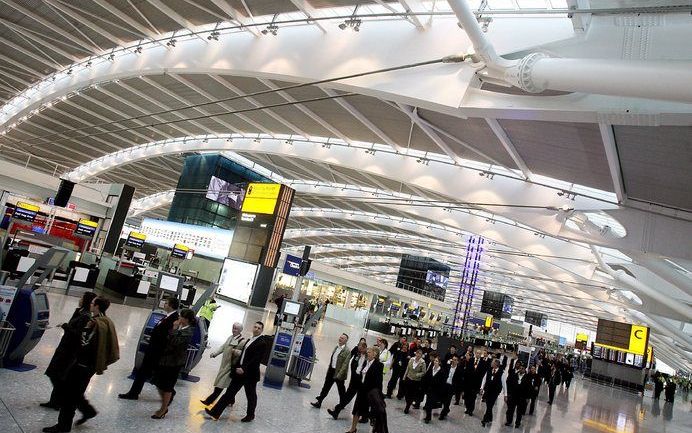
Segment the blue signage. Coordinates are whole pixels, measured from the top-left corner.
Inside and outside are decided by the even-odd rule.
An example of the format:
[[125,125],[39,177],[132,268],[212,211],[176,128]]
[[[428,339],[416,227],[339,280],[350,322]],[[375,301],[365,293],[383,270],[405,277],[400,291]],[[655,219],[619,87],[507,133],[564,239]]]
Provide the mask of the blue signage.
[[288,275],[295,276],[299,276],[300,272],[300,267],[302,262],[301,258],[290,255],[287,255],[283,270],[283,273]]

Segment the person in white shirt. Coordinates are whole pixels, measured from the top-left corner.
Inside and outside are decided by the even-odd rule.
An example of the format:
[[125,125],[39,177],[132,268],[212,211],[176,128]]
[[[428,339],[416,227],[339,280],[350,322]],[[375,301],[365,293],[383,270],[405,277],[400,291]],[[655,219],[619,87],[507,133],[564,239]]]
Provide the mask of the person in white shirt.
[[383,374],[386,375],[389,371],[392,364],[393,357],[391,353],[389,352],[388,348],[388,344],[387,340],[383,339],[378,339],[378,343],[377,345],[380,350],[379,360],[383,365]]
[[214,384],[214,391],[201,402],[206,405],[212,405],[221,394],[224,389],[228,387],[231,381],[231,375],[233,367],[240,355],[240,350],[238,349],[244,341],[244,339],[241,334],[244,326],[241,323],[237,322],[232,325],[232,333],[228,338],[224,344],[220,346],[217,350],[211,353],[210,357],[215,358],[222,354],[222,360]]
[[348,373],[348,368],[349,352],[346,344],[349,338],[347,334],[343,333],[339,338],[338,343],[332,352],[330,358],[330,362],[323,387],[315,402],[312,402],[311,405],[316,408],[320,408],[323,400],[326,398],[333,385],[336,384],[340,399],[343,399],[346,391],[344,383]]

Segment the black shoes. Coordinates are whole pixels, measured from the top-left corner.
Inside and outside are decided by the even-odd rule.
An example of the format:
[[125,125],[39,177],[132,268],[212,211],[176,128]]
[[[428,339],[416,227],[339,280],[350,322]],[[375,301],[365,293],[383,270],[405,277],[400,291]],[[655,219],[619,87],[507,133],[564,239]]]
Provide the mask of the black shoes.
[[117,396],[121,399],[130,400],[138,400],[138,395],[136,395],[128,393],[123,393],[125,394],[120,394]]
[[209,408],[205,408],[204,410],[207,415],[210,416],[213,420],[218,421],[220,417],[220,415],[217,415],[210,410]]
[[330,409],[327,409],[328,414],[331,415],[334,420],[337,420],[339,415],[339,413],[340,411],[335,408],[334,410]]
[[362,417],[359,419],[359,423],[368,423],[369,421],[368,417]]
[[88,414],[83,414],[82,417],[75,422],[75,425],[81,425],[83,424],[90,419],[96,417],[97,413],[95,410],[94,411]]
[[511,422],[507,422],[503,425],[507,426],[511,426],[513,424]]
[[206,406],[208,406],[212,404],[213,402],[214,401],[210,401],[207,399],[203,399],[205,400],[200,400],[200,402]]
[[67,433],[71,431],[71,428],[65,428],[58,425],[53,425],[55,426],[47,427],[46,427],[41,430],[45,433]]
[[40,403],[39,405],[42,407],[51,409],[59,411],[60,410],[60,406],[58,404],[50,402],[45,402],[47,403]]
[[431,420],[431,418],[426,418],[428,417],[424,418],[424,422],[427,424],[429,424]]
[[152,419],[164,419],[168,412],[168,409],[166,409],[165,412],[164,412],[161,414],[156,413],[152,415],[151,416]]
[[246,423],[251,422],[253,421],[255,417],[254,416],[246,415],[245,417],[241,419],[241,422]]
[[310,403],[312,407],[317,408],[321,408],[321,402],[319,401],[315,402],[312,402]]
[[517,423],[515,424],[515,428],[520,428],[521,424]]
[[440,420],[445,420],[447,415],[448,414],[442,413],[441,413],[438,418]]

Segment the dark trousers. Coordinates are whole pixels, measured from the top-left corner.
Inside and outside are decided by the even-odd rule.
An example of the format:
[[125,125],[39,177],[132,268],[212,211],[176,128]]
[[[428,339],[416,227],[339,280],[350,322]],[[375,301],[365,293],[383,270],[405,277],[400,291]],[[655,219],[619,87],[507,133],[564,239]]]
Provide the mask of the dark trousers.
[[450,411],[450,406],[452,398],[455,395],[456,391],[453,386],[445,383],[442,390],[441,395],[441,399],[442,407],[441,416],[446,416]]
[[565,379],[564,384],[565,382],[565,386],[568,390],[569,389],[572,379],[573,378],[569,377]]
[[361,384],[361,380],[353,380],[353,379],[349,382],[349,386],[341,397],[339,402],[334,409],[337,413],[344,409],[353,399],[356,396]]
[[527,405],[527,399],[521,398],[516,398],[508,397],[507,404],[506,419],[506,423],[511,424],[514,418],[515,411],[516,413],[516,419],[515,426],[519,426],[521,424],[521,420],[526,411]]
[[[441,402],[446,399],[446,394],[443,394],[436,390],[436,391],[426,393],[425,396],[426,402],[424,406],[425,414],[426,414],[425,419],[430,420],[432,415],[432,410],[441,406]],[[446,414],[443,409],[442,413]]]
[[146,381],[147,381],[152,377],[154,370],[158,363],[158,357],[151,356],[145,354],[145,355],[139,369],[135,373],[135,377],[130,389],[127,394],[135,396],[139,396],[141,392]]
[[423,398],[422,385],[420,381],[416,381],[408,379],[406,379],[404,383],[405,383],[405,390],[406,408],[410,407],[412,404],[419,405]]
[[533,415],[538,394],[536,393],[537,394],[533,394],[529,401],[529,415]]
[[62,394],[63,400],[60,411],[58,421],[58,426],[65,430],[70,431],[76,410],[78,410],[85,416],[90,417],[96,415],[96,410],[89,404],[84,395],[91,379],[95,372],[93,368],[77,365],[73,365],[68,373],[65,383],[70,385],[64,387]]
[[221,394],[223,392],[223,388],[218,387],[214,387],[214,389],[212,393],[207,397],[206,397],[204,401],[208,404],[210,404],[214,402]]
[[57,377],[48,376],[53,386],[53,389],[51,393],[50,398],[48,404],[55,406],[61,406],[63,402],[63,395],[65,388],[65,383],[64,379],[56,378]]
[[556,385],[549,385],[548,388],[549,394],[548,403],[551,404],[552,404],[554,399],[556,387]]
[[391,396],[394,390],[397,386],[397,382],[399,383],[399,387],[397,397],[402,397],[404,394],[403,388],[404,378],[406,367],[401,367],[396,364],[391,368],[392,374],[387,386],[387,396]]
[[458,386],[453,388],[453,392],[455,404],[458,405],[460,401],[462,394],[463,388],[460,386]]
[[465,391],[463,396],[466,412],[466,413],[471,414],[472,414],[475,409],[475,404],[477,396],[477,390],[473,389],[474,390],[467,390]]
[[493,394],[484,394],[485,398],[486,410],[482,420],[483,423],[487,423],[492,422],[493,418],[492,411],[498,396],[499,395]]
[[241,388],[244,388],[245,393],[247,400],[247,416],[254,417],[257,404],[257,399],[256,388],[257,382],[253,381],[247,381],[242,378],[234,377],[228,388],[211,410],[212,414],[216,417],[219,417],[228,405],[235,405],[235,397]]
[[317,401],[321,403],[327,396],[331,389],[334,384],[336,384],[339,395],[340,400],[342,399],[346,391],[344,381],[340,380],[334,379],[335,369],[330,366],[327,372],[325,379],[324,384],[319,396],[317,397]]

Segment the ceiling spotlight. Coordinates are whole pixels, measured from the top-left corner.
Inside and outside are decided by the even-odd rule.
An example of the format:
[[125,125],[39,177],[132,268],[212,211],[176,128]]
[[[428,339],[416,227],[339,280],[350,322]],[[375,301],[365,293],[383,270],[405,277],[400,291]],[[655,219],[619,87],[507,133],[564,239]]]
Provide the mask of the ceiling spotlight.
[[170,39],[167,43],[166,45],[170,47],[175,47],[177,42],[177,40],[175,39]]
[[92,66],[92,61],[90,60],[86,63],[85,67],[86,66],[87,68]]
[[217,31],[213,31],[208,35],[207,39],[209,40],[213,40],[218,41],[219,36],[219,32]]
[[67,75],[71,75],[73,71],[73,69],[71,68],[67,70],[66,73]]
[[345,22],[344,23],[340,23],[338,26],[341,30],[345,30],[348,26]]
[[279,28],[276,24],[273,23],[269,25],[268,24],[267,28],[261,31],[262,34],[266,35],[270,33],[275,36],[276,36]]
[[344,29],[350,28],[354,31],[359,33],[360,26],[362,22],[362,20],[358,18],[350,17],[352,18],[347,19],[342,23],[337,26],[342,30],[346,30]]
[[108,59],[109,61],[113,61],[115,59],[115,55],[116,54],[113,53],[109,54]]
[[137,46],[134,50],[134,51],[136,54],[140,54],[142,52],[142,48],[141,46]]
[[326,148],[327,149],[331,148],[331,144],[327,143],[323,143],[322,146],[322,148]]

